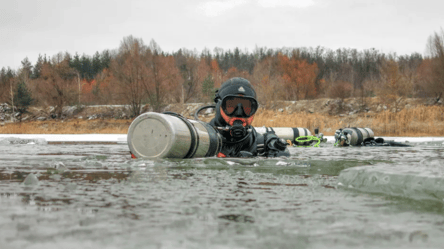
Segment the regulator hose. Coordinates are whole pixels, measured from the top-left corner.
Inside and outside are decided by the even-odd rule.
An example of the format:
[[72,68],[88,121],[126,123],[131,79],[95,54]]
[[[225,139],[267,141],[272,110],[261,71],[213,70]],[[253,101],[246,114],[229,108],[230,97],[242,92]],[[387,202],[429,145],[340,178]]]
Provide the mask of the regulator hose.
[[299,147],[319,147],[319,145],[321,142],[321,141],[318,137],[314,136],[301,136],[295,139],[295,141],[299,143],[303,143],[307,142],[316,141],[316,144],[312,145],[304,146],[296,146]]
[[206,105],[208,106],[199,107],[201,108],[197,109],[194,115],[194,119],[198,121],[202,121],[198,118],[198,113],[203,110],[206,109],[211,108],[215,109],[217,107],[214,105]]

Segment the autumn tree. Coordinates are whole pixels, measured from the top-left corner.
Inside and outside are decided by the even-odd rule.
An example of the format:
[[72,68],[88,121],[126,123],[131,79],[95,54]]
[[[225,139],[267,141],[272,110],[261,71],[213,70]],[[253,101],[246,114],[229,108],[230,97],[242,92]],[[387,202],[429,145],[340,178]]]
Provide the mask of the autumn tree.
[[281,86],[283,85],[283,81],[278,71],[279,62],[277,57],[265,57],[257,63],[253,71],[252,80],[255,84],[255,89],[258,96],[258,100],[260,103],[269,104],[279,99],[279,97],[285,95],[285,89]]
[[191,99],[198,100],[201,96],[202,83],[208,75],[210,71],[210,67],[204,57],[198,57],[196,53],[183,49],[175,55],[176,65],[179,69],[183,81],[182,88],[182,102],[184,103],[190,101]]
[[129,105],[131,114],[134,118],[140,114],[142,103],[146,96],[145,85],[147,85],[149,81],[148,70],[146,66],[146,54],[148,49],[143,43],[142,39],[134,38],[133,36],[129,36],[122,39],[116,58],[111,63],[110,69],[113,75],[113,79],[112,83],[116,86],[119,99],[122,102]]
[[[353,89],[353,85],[349,82],[338,80],[331,83],[328,90],[328,95],[330,98],[334,98],[339,100],[337,104],[338,105],[331,106],[331,111],[335,110],[335,107],[337,107],[336,111],[341,113],[344,109],[344,100],[349,97],[351,96]],[[334,115],[334,112],[329,113]]]
[[316,96],[315,82],[318,69],[316,63],[310,64],[305,60],[300,59],[295,53],[291,58],[285,55],[279,54],[278,56],[282,72],[282,77],[284,78],[285,82],[286,93],[284,98],[288,100],[297,99],[295,100],[310,98]]
[[213,59],[211,62],[211,69],[210,67],[212,77],[214,81],[214,86],[215,88],[219,88],[222,84],[224,81],[223,77],[223,73],[219,66],[219,64],[216,59]]
[[411,81],[407,80],[407,78],[400,72],[399,67],[397,62],[393,60],[387,60],[383,65],[380,70],[380,79],[382,83],[382,87],[379,91],[379,94],[389,100],[394,100],[400,97],[404,97],[412,93],[413,85]]
[[432,88],[434,80],[433,81],[432,63],[432,59],[428,58],[425,58],[421,63],[417,70],[418,79],[418,83],[415,85],[418,97],[436,97],[434,89]]
[[102,104],[110,104],[115,103],[116,99],[114,88],[112,84],[110,83],[114,81],[113,77],[114,77],[110,70],[108,68],[104,68],[100,73],[96,74],[96,75],[93,81],[94,83],[92,86],[91,92],[89,94],[94,100],[95,103]]
[[337,98],[342,100],[342,101],[346,98],[350,97],[352,93],[353,87],[351,83],[344,81],[335,81],[330,87],[328,96],[331,98]]
[[180,89],[180,74],[175,64],[175,58],[171,55],[165,55],[158,44],[153,40],[151,40],[146,54],[147,58],[145,64],[148,71],[148,75],[149,79],[144,86],[150,104],[155,111],[160,111],[166,104],[174,99],[175,90]]
[[36,79],[35,90],[39,97],[38,102],[44,104],[54,106],[57,117],[61,118],[64,105],[74,104],[78,96],[76,76],[75,71],[69,66],[69,62],[59,55],[54,56],[51,62],[47,62],[42,65],[41,75],[39,79]]
[[426,82],[425,90],[430,93],[434,93],[437,102],[442,98],[444,91],[444,30],[441,29],[440,33],[435,32],[434,34],[429,37],[427,44],[427,49],[430,56],[430,63],[431,73],[430,77]]

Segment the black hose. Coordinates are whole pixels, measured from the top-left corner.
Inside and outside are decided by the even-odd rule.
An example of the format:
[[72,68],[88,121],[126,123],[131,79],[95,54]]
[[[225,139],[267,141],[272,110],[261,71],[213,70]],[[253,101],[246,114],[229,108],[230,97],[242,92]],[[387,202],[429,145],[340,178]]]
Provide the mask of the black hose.
[[194,115],[194,119],[198,121],[202,121],[198,118],[198,113],[203,110],[208,108],[212,108],[214,109],[217,107],[214,105],[207,105],[209,106],[205,106],[198,108],[200,109],[197,109]]

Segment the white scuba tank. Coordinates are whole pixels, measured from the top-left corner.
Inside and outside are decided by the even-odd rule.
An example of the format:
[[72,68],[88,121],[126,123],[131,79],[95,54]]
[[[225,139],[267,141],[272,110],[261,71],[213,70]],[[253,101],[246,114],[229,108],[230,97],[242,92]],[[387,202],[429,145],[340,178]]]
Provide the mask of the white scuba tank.
[[130,125],[127,136],[128,145],[131,152],[136,158],[144,158],[148,159],[163,158],[181,158],[204,157],[210,157],[218,154],[222,146],[222,139],[219,133],[207,123],[201,121],[189,120],[176,114],[166,114],[151,112],[140,114]]
[[[346,136],[346,144],[354,146],[359,145],[361,145],[364,140],[368,138],[374,138],[374,132],[369,128],[362,128],[352,127],[350,128],[345,128],[341,130],[342,134]],[[336,133],[335,136],[336,138]]]

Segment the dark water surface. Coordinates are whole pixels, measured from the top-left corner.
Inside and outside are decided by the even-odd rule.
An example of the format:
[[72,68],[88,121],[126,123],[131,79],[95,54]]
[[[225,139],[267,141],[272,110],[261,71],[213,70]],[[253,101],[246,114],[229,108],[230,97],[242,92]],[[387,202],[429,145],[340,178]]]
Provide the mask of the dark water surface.
[[99,144],[64,145],[36,144],[6,144],[0,144],[0,248],[359,248],[441,248],[444,243],[444,208],[440,190],[444,183],[444,146],[440,143],[417,143],[412,148],[336,148],[331,144],[325,144],[320,148],[290,148],[292,158],[264,159],[230,159],[204,158],[181,160],[131,160],[126,144],[111,145]]

